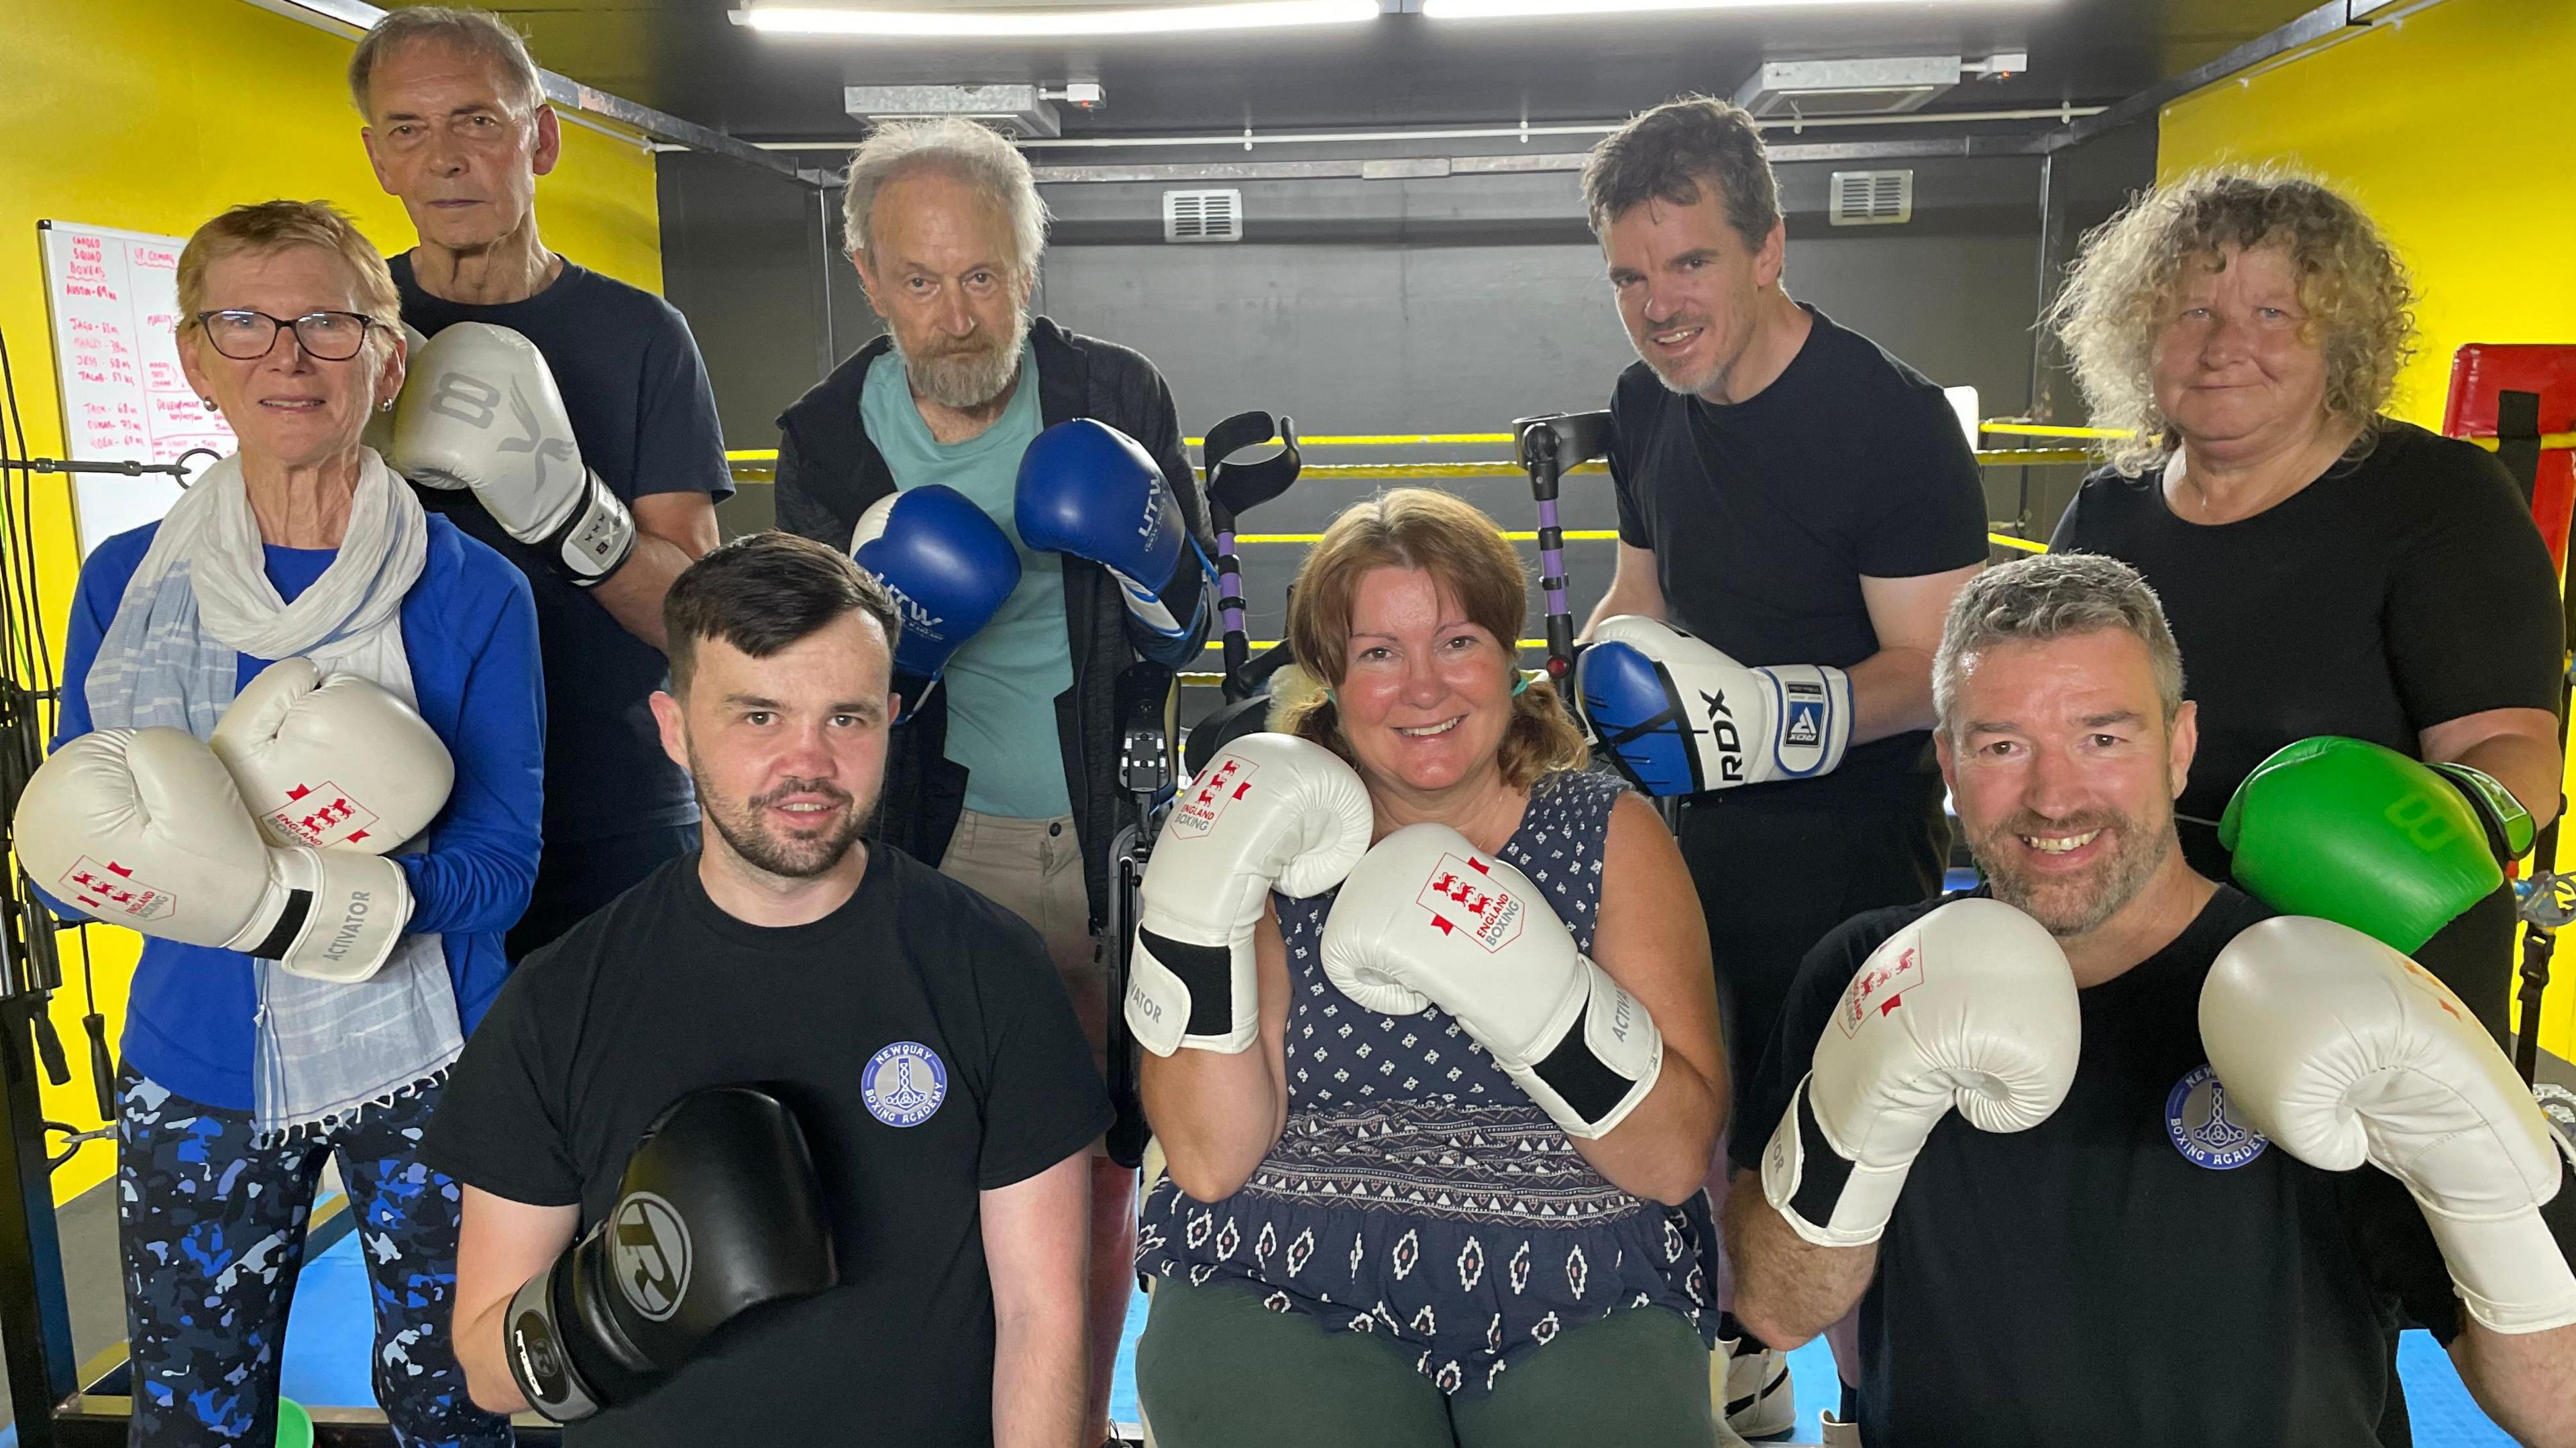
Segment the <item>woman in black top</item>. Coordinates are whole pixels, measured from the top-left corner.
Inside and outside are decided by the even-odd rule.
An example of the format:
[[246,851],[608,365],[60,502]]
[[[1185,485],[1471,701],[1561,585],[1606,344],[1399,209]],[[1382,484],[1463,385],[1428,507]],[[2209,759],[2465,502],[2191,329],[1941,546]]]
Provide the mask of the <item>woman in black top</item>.
[[[2051,548],[2102,552],[2136,565],[2160,593],[2182,650],[2200,719],[2201,749],[2178,809],[2183,849],[2197,870],[2223,879],[2228,861],[2214,827],[2235,787],[2276,748],[2327,733],[2367,739],[2428,763],[2464,763],[2502,782],[2542,824],[2557,811],[2563,765],[2555,731],[2562,636],[2554,571],[2525,504],[2494,457],[2383,414],[2413,341],[2412,289],[2404,267],[2373,223],[2349,201],[2313,181],[2267,173],[2211,171],[2156,189],[2089,238],[2051,315],[2099,425],[2129,429],[2061,518]],[[2416,955],[2466,1000],[2501,1041],[2506,1033],[2515,915],[2506,887],[2444,927]]]

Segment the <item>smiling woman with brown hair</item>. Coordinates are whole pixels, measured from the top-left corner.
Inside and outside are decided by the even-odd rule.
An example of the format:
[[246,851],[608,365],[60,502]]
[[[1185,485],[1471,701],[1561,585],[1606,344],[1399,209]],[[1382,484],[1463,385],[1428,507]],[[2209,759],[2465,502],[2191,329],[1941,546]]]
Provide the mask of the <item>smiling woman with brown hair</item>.
[[[2348,736],[2454,771],[2504,855],[2529,843],[2523,812],[2544,821],[2557,807],[2562,762],[2555,735],[2561,632],[2553,568],[2525,506],[2493,457],[2387,415],[2413,336],[2414,287],[2388,238],[2352,200],[2315,180],[2265,169],[2196,172],[2157,189],[2089,237],[2051,314],[2098,423],[2129,429],[2061,518],[2051,548],[2105,553],[2136,565],[2161,596],[2190,669],[2202,748],[2178,808],[2181,844],[2197,870],[2225,879],[2232,863],[2219,824],[2237,786],[2285,745],[2316,736]],[[2515,918],[2510,887],[2498,887],[2413,951],[2504,1038]],[[2372,815],[2383,802],[2351,797],[2341,803]]]
[[[1327,688],[1287,708],[1283,734],[1252,735],[1218,756],[1166,831],[1144,884],[1138,973],[1127,1016],[1147,1050],[1141,1088],[1170,1169],[1144,1206],[1139,1268],[1161,1278],[1138,1356],[1139,1396],[1159,1441],[1174,1448],[1330,1442],[1480,1446],[1586,1440],[1665,1444],[1716,1443],[1708,1396],[1707,1173],[1728,1093],[1704,928],[1679,854],[1654,811],[1612,776],[1584,771],[1585,749],[1552,685],[1515,667],[1527,589],[1520,561],[1487,516],[1448,494],[1405,488],[1353,506],[1334,521],[1305,563],[1291,596],[1289,633],[1302,666]],[[1283,829],[1307,848],[1270,847]]]

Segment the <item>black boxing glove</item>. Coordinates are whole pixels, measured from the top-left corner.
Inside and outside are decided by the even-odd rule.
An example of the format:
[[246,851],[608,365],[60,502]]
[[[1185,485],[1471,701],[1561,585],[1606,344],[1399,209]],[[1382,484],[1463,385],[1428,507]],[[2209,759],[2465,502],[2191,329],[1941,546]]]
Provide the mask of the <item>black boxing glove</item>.
[[534,1411],[560,1424],[641,1398],[691,1356],[711,1332],[753,1306],[819,1293],[838,1284],[832,1238],[816,1172],[802,1132],[781,1102],[756,1088],[720,1087],[693,1092],[662,1111],[629,1159],[613,1211],[514,1295],[503,1325],[511,1373]]

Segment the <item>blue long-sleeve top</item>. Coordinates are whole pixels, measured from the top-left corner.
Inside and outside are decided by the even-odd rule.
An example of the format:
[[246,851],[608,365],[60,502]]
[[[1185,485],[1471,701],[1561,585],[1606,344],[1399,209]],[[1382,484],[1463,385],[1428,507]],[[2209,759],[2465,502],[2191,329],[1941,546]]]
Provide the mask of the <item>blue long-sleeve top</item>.
[[[420,713],[453,755],[456,779],[448,802],[427,832],[425,852],[399,856],[415,901],[408,931],[440,934],[463,1029],[471,1033],[508,974],[502,938],[528,905],[539,855],[545,719],[534,605],[526,578],[498,553],[432,514],[423,571],[403,600],[399,617]],[[252,1110],[257,991],[253,959],[241,953],[147,937],[133,980],[122,1054],[130,1068],[188,1099],[227,1109]],[[104,634],[158,526],[148,525],[102,542],[83,565],[71,611],[56,745],[93,729],[85,682]],[[337,552],[267,546],[264,572],[290,602],[318,580]],[[241,655],[237,683],[244,687],[273,661]]]

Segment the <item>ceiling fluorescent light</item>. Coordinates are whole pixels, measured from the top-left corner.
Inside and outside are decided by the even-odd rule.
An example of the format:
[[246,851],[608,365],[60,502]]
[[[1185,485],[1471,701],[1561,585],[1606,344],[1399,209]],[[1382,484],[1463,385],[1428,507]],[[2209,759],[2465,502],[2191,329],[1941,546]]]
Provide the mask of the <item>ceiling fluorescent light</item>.
[[1211,4],[1005,10],[885,10],[763,5],[732,12],[735,22],[775,33],[883,38],[978,39],[1152,35],[1345,23],[1376,19],[1382,12],[1378,0],[1229,0]]
[[[1625,14],[1750,9],[1793,9],[1835,7],[1894,6],[1900,0],[1422,0],[1422,14],[1433,19],[1484,19],[1570,17],[1602,18]],[[1962,0],[1962,3],[2052,3],[2052,0]]]

